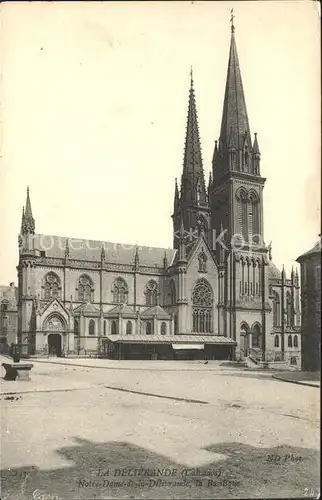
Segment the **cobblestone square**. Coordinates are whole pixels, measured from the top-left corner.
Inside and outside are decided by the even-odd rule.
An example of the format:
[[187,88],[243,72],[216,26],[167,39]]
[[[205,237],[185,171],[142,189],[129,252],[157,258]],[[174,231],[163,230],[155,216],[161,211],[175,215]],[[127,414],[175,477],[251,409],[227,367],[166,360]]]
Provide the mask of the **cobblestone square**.
[[66,360],[65,364],[35,361],[31,382],[1,382],[2,472],[2,498],[6,500],[34,498],[68,499],[143,498],[260,498],[317,496],[319,485],[319,391],[315,388],[286,383],[273,379],[271,373],[243,371],[215,363],[181,362],[120,362],[117,369],[114,362],[97,360]]

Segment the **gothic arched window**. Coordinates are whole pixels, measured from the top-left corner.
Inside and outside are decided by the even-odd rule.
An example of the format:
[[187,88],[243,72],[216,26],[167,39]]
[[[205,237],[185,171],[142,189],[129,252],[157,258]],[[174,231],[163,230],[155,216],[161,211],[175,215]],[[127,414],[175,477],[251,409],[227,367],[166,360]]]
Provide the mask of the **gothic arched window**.
[[157,305],[158,291],[158,287],[157,283],[153,280],[150,280],[147,284],[145,293],[146,297],[146,305],[150,306],[154,306]]
[[248,230],[249,240],[255,243],[259,243],[259,197],[257,193],[252,189],[248,197]]
[[114,283],[112,291],[113,293],[113,302],[115,303],[122,304],[127,303],[128,299],[128,288],[126,283],[124,279],[120,278],[117,278]]
[[166,329],[166,324],[167,323],[163,322],[161,324],[161,334],[164,335],[166,334],[166,330],[167,328]]
[[289,335],[288,338],[288,347],[291,348],[292,348],[292,335]]
[[78,291],[78,300],[80,301],[87,302],[91,302],[92,298],[93,287],[93,283],[91,279],[86,275],[84,275],[79,278],[77,293]]
[[273,291],[273,326],[280,326],[280,320],[281,316],[280,311],[280,303],[279,294],[278,296],[277,292]]
[[149,335],[153,333],[153,326],[151,322],[149,320],[146,324],[146,334]]
[[126,328],[126,334],[132,334],[132,323],[131,321],[127,321]]
[[238,226],[237,232],[240,239],[247,240],[247,209],[248,203],[247,198],[247,194],[244,188],[240,188],[236,193],[237,207],[237,228]]
[[173,280],[171,280],[170,283],[169,287],[170,289],[170,304],[172,305],[176,304],[176,291],[175,284]]
[[59,277],[55,274],[55,273],[51,272],[45,276],[44,283],[44,298],[47,299],[55,298],[60,296],[61,284]]
[[296,335],[295,334],[293,344],[294,348],[298,348],[298,336]]
[[111,323],[111,333],[112,335],[116,335],[117,333],[118,328],[117,327],[117,323],[114,319]]
[[92,319],[90,319],[89,324],[88,331],[90,336],[91,335],[95,335],[95,321]]
[[199,272],[204,273],[208,272],[207,271],[207,256],[203,250],[202,250],[200,254],[198,255],[199,267]]
[[199,333],[210,333],[212,330],[212,316],[213,294],[212,289],[209,283],[205,279],[201,279],[196,282],[192,293],[193,313],[193,331]]
[[277,335],[275,335],[274,342],[274,347],[279,347],[279,336]]

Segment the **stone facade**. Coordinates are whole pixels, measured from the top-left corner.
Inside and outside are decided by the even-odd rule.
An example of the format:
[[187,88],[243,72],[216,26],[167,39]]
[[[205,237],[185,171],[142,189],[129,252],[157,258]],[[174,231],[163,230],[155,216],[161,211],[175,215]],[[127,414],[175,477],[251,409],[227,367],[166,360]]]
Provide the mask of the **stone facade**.
[[13,282],[8,286],[0,286],[0,352],[7,353],[11,344],[12,343],[16,343],[17,339],[18,322],[17,321],[17,300],[18,292],[17,288]]
[[321,240],[310,250],[296,259],[301,264],[301,291],[302,313],[302,370],[309,371],[320,371],[321,367]]
[[293,273],[290,280],[276,269],[263,238],[263,191],[265,180],[260,174],[260,154],[257,137],[251,139],[234,33],[232,31],[226,88],[220,138],[216,142],[208,187],[205,183],[192,73],[190,88],[183,168],[180,189],[176,180],[173,210],[173,249],[161,249],[36,234],[28,190],[19,239],[19,339],[28,353],[98,353],[113,357],[194,357],[243,359],[248,355],[262,359],[289,359],[300,364],[299,293],[298,277]]

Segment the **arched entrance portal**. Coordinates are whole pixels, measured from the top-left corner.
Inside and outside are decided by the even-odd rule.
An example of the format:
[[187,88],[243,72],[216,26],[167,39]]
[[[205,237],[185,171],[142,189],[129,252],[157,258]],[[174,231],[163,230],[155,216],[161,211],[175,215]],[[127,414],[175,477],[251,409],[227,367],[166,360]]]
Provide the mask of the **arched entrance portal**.
[[50,355],[55,355],[60,358],[62,351],[62,340],[61,335],[57,333],[53,333],[48,335],[48,350]]
[[240,356],[243,361],[248,355],[249,347],[249,326],[247,323],[243,322],[240,327]]

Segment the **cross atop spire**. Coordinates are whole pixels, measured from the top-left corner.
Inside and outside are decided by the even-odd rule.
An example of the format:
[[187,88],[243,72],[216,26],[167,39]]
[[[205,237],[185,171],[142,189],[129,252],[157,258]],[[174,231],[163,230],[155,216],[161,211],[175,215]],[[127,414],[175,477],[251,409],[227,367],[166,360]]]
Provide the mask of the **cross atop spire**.
[[235,17],[233,13],[233,7],[231,10],[231,16],[230,20],[231,24],[231,33],[234,33],[235,32],[234,19]]

